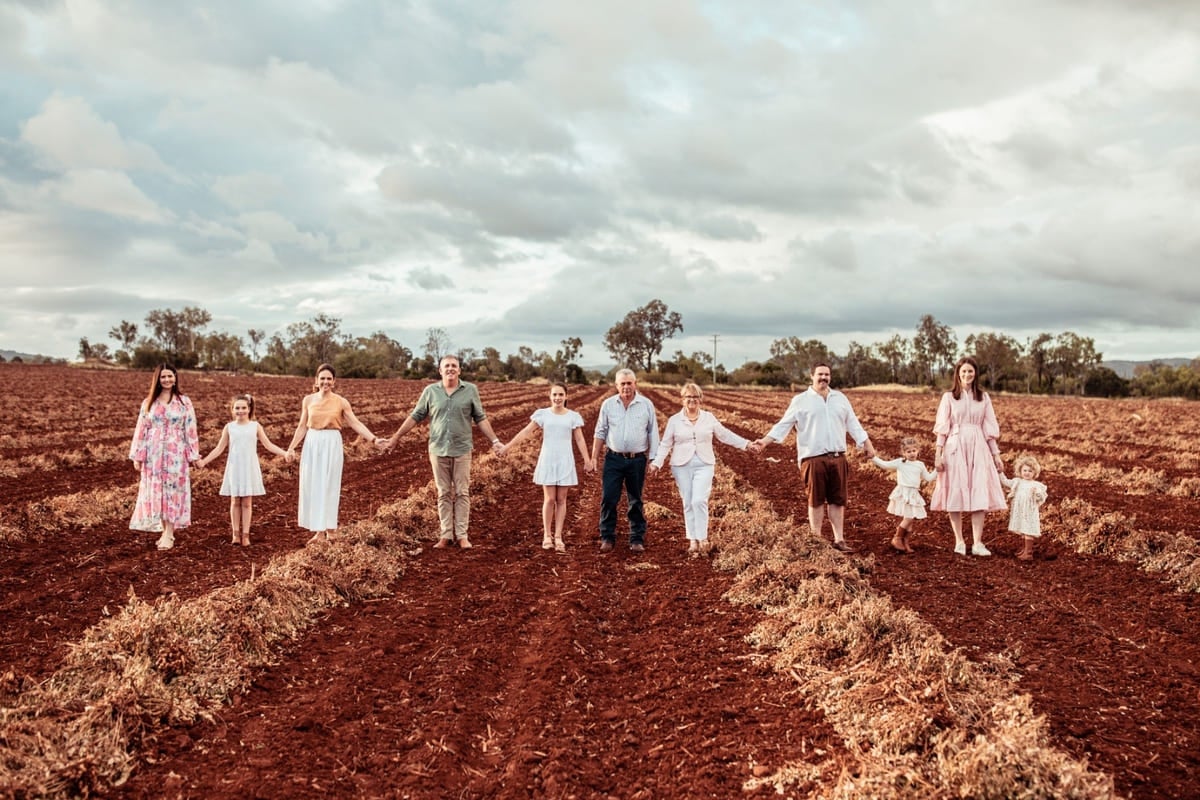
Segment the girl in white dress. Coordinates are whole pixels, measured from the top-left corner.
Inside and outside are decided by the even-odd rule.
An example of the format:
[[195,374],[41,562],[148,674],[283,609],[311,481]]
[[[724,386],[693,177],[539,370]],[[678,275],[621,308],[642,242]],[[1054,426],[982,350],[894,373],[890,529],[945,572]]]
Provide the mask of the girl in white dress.
[[901,443],[901,458],[885,461],[877,456],[871,459],[876,466],[896,473],[896,486],[889,496],[888,513],[901,518],[890,543],[894,551],[901,553],[914,553],[910,540],[914,520],[927,518],[925,499],[921,493],[922,484],[935,480],[936,473],[927,469],[919,459],[920,448],[917,438],[905,437]]
[[233,544],[248,546],[250,542],[249,535],[252,517],[252,498],[265,494],[256,444],[260,441],[267,450],[279,456],[286,456],[286,451],[272,443],[262,426],[254,418],[254,399],[249,393],[235,396],[231,402],[233,420],[224,427],[218,444],[207,456],[200,460],[199,465],[205,467],[228,447],[229,449],[220,495],[230,497],[230,518]]
[[550,407],[539,409],[531,415],[531,422],[500,449],[500,455],[539,428],[543,432],[542,445],[533,475],[533,483],[543,486],[543,549],[555,549],[559,554],[566,551],[563,533],[569,488],[578,484],[574,455],[571,450],[572,437],[582,457],[587,471],[592,472],[596,466],[590,457],[582,431],[584,422],[580,414],[565,407],[566,389],[563,384],[555,383],[550,388]]
[[1021,561],[1032,561],[1034,556],[1034,542],[1041,536],[1040,523],[1040,507],[1047,501],[1048,493],[1046,485],[1036,480],[1040,474],[1040,465],[1032,455],[1022,455],[1014,461],[1014,471],[1018,477],[1010,479],[1001,473],[1000,480],[1006,489],[1011,502],[1009,525],[1009,530],[1022,536],[1023,546],[1017,557]]

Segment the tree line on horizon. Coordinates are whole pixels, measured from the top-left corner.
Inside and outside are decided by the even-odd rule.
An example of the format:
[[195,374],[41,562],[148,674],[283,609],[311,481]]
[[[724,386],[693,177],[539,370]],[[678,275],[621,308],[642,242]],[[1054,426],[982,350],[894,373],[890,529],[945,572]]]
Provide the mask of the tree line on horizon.
[[224,332],[204,332],[213,317],[200,307],[148,311],[142,327],[124,319],[107,332],[118,348],[80,338],[79,358],[145,370],[165,360],[181,368],[311,375],[320,363],[331,363],[341,377],[433,379],[442,355],[458,355],[466,378],[478,381],[523,381],[540,378],[576,383],[606,382],[619,365],[634,369],[643,381],[668,384],[696,383],[738,386],[793,386],[806,384],[813,363],[830,363],[836,385],[847,388],[878,383],[936,387],[948,384],[955,361],[965,354],[978,360],[980,385],[991,391],[1112,397],[1133,396],[1200,398],[1200,358],[1178,368],[1158,362],[1138,367],[1131,380],[1104,366],[1093,339],[1071,332],[1041,333],[1022,342],[998,331],[968,335],[960,344],[953,330],[928,313],[920,318],[911,337],[894,334],[884,341],[866,345],[851,341],[843,354],[835,353],[818,339],[790,336],[773,340],[766,359],[749,361],[730,372],[709,353],[676,351],[669,360],[661,357],[665,343],[684,328],[681,315],[657,298],[628,313],[605,333],[604,345],[616,364],[608,373],[583,369],[577,362],[584,344],[579,337],[564,338],[553,354],[523,346],[505,357],[495,348],[455,347],[445,328],[429,328],[418,353],[379,330],[366,338],[343,332],[340,319],[322,313],[268,336],[262,329],[249,329],[244,337]]

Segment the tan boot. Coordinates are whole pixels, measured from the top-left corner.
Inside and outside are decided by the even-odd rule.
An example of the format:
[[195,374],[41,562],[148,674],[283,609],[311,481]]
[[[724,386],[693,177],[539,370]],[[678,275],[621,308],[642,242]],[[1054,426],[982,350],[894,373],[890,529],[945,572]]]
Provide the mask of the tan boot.
[[909,552],[905,546],[905,530],[902,526],[898,525],[891,541],[891,546],[893,550],[899,553],[904,553]]

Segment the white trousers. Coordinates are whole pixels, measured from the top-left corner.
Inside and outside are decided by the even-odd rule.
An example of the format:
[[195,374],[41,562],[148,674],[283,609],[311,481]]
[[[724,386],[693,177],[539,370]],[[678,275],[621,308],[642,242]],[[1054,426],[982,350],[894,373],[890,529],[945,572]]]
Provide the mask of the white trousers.
[[708,538],[709,509],[709,499],[713,485],[715,466],[702,461],[698,456],[694,456],[686,465],[670,467],[682,499],[687,539],[692,540],[704,540]]

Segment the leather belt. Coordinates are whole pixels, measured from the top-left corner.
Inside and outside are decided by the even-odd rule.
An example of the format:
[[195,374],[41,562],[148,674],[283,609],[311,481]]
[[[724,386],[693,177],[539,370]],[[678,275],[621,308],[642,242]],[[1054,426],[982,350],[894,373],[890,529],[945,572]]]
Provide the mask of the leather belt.
[[645,452],[630,452],[608,451],[614,455],[622,457],[628,460],[635,459],[641,457],[645,457]]

